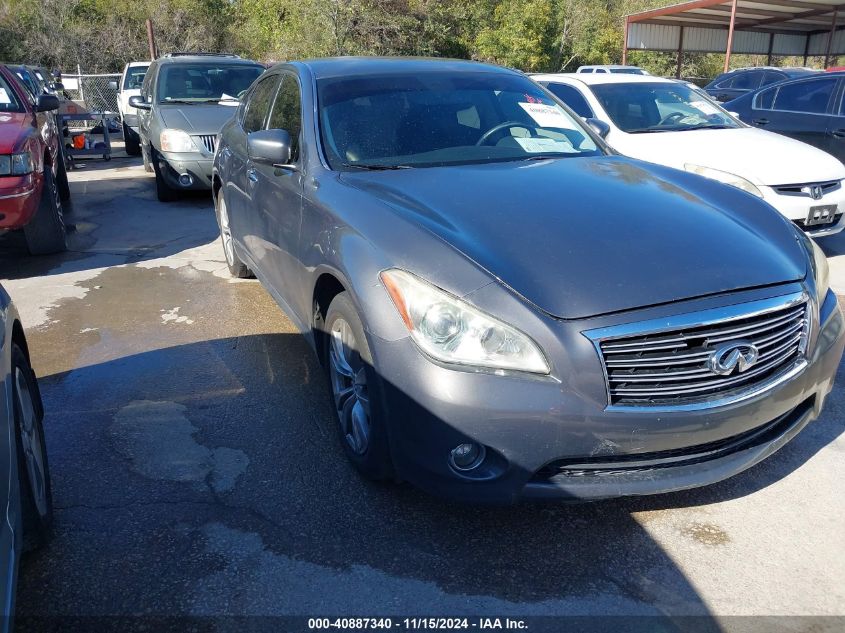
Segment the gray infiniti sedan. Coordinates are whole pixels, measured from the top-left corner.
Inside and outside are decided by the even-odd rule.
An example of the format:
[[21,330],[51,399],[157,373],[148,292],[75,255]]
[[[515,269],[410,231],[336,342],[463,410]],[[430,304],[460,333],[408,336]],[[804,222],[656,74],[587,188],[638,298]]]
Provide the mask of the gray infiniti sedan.
[[599,124],[586,124],[548,92],[518,72],[472,62],[412,59],[344,58],[285,63],[272,68],[250,87],[234,118],[223,127],[213,169],[213,192],[226,260],[234,277],[256,276],[298,326],[326,367],[345,454],[366,477],[405,479],[428,491],[470,501],[511,502],[521,498],[589,499],[658,493],[704,485],[730,477],[774,453],[818,416],[832,387],[845,342],[842,314],[829,287],[826,258],[818,247],[764,202],[740,190],[691,174],[614,155],[601,140]]

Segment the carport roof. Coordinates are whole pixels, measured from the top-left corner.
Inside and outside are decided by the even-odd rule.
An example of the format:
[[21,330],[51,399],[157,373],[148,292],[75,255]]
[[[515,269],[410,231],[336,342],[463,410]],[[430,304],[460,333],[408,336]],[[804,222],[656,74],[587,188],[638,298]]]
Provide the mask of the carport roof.
[[655,50],[679,50],[701,52],[728,52],[728,41],[732,40],[731,52],[736,53],[772,55],[822,55],[827,56],[845,54],[845,40],[840,29],[845,28],[845,4],[840,0],[694,0],[626,16],[626,49]]

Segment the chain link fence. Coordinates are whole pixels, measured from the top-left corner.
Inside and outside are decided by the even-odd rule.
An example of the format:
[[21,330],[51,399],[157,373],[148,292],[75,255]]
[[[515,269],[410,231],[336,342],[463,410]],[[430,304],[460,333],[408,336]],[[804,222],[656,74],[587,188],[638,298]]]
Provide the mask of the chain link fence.
[[65,87],[65,91],[72,100],[81,102],[89,112],[105,112],[118,113],[118,91],[121,74],[62,74],[62,80]]

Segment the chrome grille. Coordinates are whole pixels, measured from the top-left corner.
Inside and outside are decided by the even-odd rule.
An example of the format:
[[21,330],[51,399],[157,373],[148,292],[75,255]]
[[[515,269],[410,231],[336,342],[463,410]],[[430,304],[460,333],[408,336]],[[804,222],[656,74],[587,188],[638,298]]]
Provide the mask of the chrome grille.
[[[729,396],[756,388],[802,359],[809,330],[806,299],[792,301],[774,308],[740,314],[724,320],[689,327],[601,339],[598,343],[606,374],[608,394],[612,405],[647,405],[680,404]],[[736,366],[726,374],[717,373],[712,367],[714,352],[735,342],[744,346],[753,345],[759,353],[755,362],[743,370]]]
[[198,135],[193,137],[198,142],[199,146],[203,148],[207,153],[214,154],[216,145],[216,135]]
[[787,195],[808,197],[812,197],[812,187],[819,187],[823,196],[831,192],[837,190],[841,187],[841,181],[835,180],[833,181],[782,185],[774,186],[773,189],[778,193],[782,195]]

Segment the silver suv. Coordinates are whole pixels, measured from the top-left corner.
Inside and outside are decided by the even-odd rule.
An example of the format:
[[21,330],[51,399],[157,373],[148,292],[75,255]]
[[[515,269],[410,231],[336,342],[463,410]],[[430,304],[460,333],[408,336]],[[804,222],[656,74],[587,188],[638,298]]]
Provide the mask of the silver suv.
[[217,134],[239,105],[239,97],[265,70],[259,63],[232,55],[193,54],[169,54],[152,62],[144,79],[140,95],[130,97],[129,105],[137,109],[141,150],[146,171],[155,171],[157,195],[160,201],[174,200],[182,190],[210,189],[213,158]]

